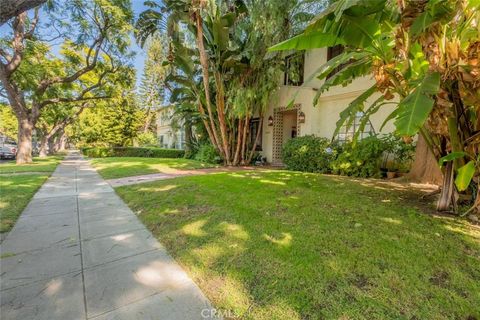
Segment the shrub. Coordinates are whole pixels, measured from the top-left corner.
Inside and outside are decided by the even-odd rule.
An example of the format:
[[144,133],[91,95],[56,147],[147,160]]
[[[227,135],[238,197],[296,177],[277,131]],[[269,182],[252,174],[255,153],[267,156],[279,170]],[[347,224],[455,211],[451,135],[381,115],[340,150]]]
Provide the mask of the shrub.
[[137,139],[139,146],[144,147],[156,146],[157,144],[157,139],[154,133],[150,132],[144,132],[146,133],[142,133],[138,134]]
[[299,171],[310,172],[327,173],[331,171],[331,163],[336,157],[339,149],[335,146],[330,145],[329,139],[317,137],[310,135],[293,138],[287,141],[287,143],[283,146],[282,155],[283,162],[289,170],[294,170]]
[[104,157],[138,157],[161,158],[180,158],[184,157],[184,150],[172,149],[165,149],[153,147],[146,148],[134,147],[96,147],[92,148],[81,148],[82,153],[89,157],[95,158]]
[[208,163],[217,164],[221,162],[221,159],[217,151],[213,145],[211,144],[203,144],[198,147],[198,151],[195,155],[195,160]]
[[385,165],[385,169],[393,171],[408,172],[412,163],[416,148],[416,144],[412,142],[407,144],[402,138],[397,136],[393,134],[389,134],[383,138],[387,145],[388,156]]
[[389,146],[385,140],[377,137],[378,136],[371,136],[358,141],[355,145],[352,143],[348,143],[343,146],[343,152],[339,153],[338,157],[332,162],[333,173],[343,175],[362,177],[380,177],[381,174],[380,169],[383,153],[388,150]]

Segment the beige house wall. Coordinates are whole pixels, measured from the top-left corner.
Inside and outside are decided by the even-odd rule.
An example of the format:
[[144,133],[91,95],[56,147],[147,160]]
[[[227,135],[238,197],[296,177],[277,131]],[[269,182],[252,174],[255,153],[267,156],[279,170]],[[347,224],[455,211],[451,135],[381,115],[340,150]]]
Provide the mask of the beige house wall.
[[173,107],[168,106],[162,108],[157,111],[156,123],[157,127],[157,137],[159,146],[165,148],[170,148],[183,149],[184,145],[184,135],[183,126],[178,127],[178,125],[174,128],[172,121]]
[[[340,112],[344,110],[349,104],[349,103],[374,84],[374,80],[370,77],[365,77],[354,81],[346,87],[339,86],[333,87],[328,91],[323,93],[319,100],[318,105],[313,106],[313,100],[316,94],[317,89],[321,87],[323,80],[319,80],[313,75],[317,74],[318,68],[327,61],[327,49],[317,49],[306,52],[305,57],[305,64],[304,77],[305,83],[301,86],[287,86],[283,85],[283,74],[280,80],[278,89],[276,93],[272,95],[267,113],[265,114],[263,127],[262,154],[266,157],[268,162],[272,162],[273,138],[273,126],[268,126],[268,118],[274,115],[274,108],[287,106],[293,99],[295,104],[299,104],[301,111],[305,113],[305,123],[299,125],[299,135],[302,136],[312,134],[321,137],[332,138],[336,127],[336,123],[339,118]],[[385,105],[376,114],[371,117],[372,126],[376,133],[389,133],[393,131],[394,127],[392,122],[387,123],[381,132],[379,130],[384,120],[394,109],[394,105]],[[376,100],[380,95],[376,94],[367,101],[366,106]]]

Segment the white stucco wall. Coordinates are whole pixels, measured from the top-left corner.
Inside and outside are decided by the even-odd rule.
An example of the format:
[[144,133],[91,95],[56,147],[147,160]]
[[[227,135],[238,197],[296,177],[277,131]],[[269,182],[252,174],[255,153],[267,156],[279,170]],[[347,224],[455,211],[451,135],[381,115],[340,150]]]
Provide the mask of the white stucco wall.
[[[184,132],[182,126],[177,129],[172,127],[172,122],[171,118],[173,111],[172,107],[164,107],[157,111],[156,123],[157,125],[157,136],[160,147],[170,148],[183,149],[184,145]],[[163,136],[163,144],[160,142]]]
[[[272,161],[273,127],[268,125],[268,118],[274,114],[274,108],[288,105],[291,100],[301,105],[301,109],[305,114],[305,123],[300,124],[300,136],[313,134],[321,137],[332,138],[340,112],[346,108],[349,103],[374,84],[374,80],[370,77],[366,77],[356,80],[346,87],[339,86],[333,87],[328,91],[322,94],[317,105],[313,107],[313,100],[316,94],[318,88],[322,85],[323,81],[314,77],[309,80],[317,71],[320,66],[327,61],[327,49],[317,49],[306,52],[305,57],[305,65],[304,76],[305,82],[301,87],[280,85],[276,93],[272,95],[268,111],[265,115],[264,119],[263,142],[263,154],[267,159],[268,163]],[[389,105],[381,108],[376,114],[371,117],[371,123],[376,133],[387,133],[394,131],[394,127],[392,122],[387,123],[381,132],[378,132],[384,120],[394,109],[394,105]],[[381,95],[376,93],[366,103],[367,107]]]

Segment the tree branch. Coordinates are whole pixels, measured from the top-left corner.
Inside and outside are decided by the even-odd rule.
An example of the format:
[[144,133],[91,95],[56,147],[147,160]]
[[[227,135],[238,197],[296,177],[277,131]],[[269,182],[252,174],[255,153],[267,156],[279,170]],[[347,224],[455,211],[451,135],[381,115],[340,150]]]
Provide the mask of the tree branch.
[[26,33],[25,38],[27,39],[31,39],[34,33],[39,20],[39,9],[40,8],[36,7],[34,13],[34,17],[32,21],[30,26],[30,30]]
[[48,0],[2,0],[2,4],[0,6],[0,26],[2,25],[10,19],[23,13],[28,10],[41,5]]
[[[65,77],[57,77],[49,79],[45,79],[41,81],[35,93],[40,96],[53,84],[61,84],[70,83],[76,80],[84,74],[94,69],[96,66],[101,47],[105,38],[103,32],[102,32],[98,38],[94,40],[92,44],[89,48],[87,55],[85,59],[86,63],[85,67],[82,68],[70,75]],[[93,52],[93,59],[91,62],[90,60]]]
[[13,35],[12,47],[14,51],[13,56],[7,63],[5,66],[5,71],[7,78],[17,69],[21,62],[23,57],[24,46],[25,32],[25,20],[27,16],[25,12],[18,15],[15,19],[13,23],[14,37]]

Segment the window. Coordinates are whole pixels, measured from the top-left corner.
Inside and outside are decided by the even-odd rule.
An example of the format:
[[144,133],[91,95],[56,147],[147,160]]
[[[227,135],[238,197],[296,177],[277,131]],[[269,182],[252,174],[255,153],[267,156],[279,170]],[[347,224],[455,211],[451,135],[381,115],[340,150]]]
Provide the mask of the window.
[[[260,120],[259,118],[255,118],[250,121],[250,128],[249,126],[250,134],[249,140],[248,142],[249,148],[253,148],[252,147],[255,142],[258,130],[260,129]],[[258,151],[262,151],[262,132],[260,132],[258,141],[256,147],[255,145],[255,150]]]
[[[345,124],[340,130],[337,137],[338,142],[341,144],[352,141],[355,133],[359,128],[362,118],[364,114],[363,112],[357,112],[355,119],[349,128]],[[359,140],[364,138],[376,133],[375,132],[370,121],[368,120],[362,132],[358,136]]]
[[[327,61],[328,61],[339,55],[343,53],[344,49],[343,45],[337,45],[333,47],[329,47],[327,51]],[[334,75],[335,74],[342,69],[345,65],[346,64],[342,64],[334,69],[327,77],[327,79]]]
[[163,147],[165,146],[164,139],[164,135],[160,135],[159,138],[159,144],[162,148]]
[[304,63],[305,58],[304,53],[300,54],[294,54],[289,56],[285,58],[285,66],[284,81],[284,85],[297,86],[302,86],[304,79]]

